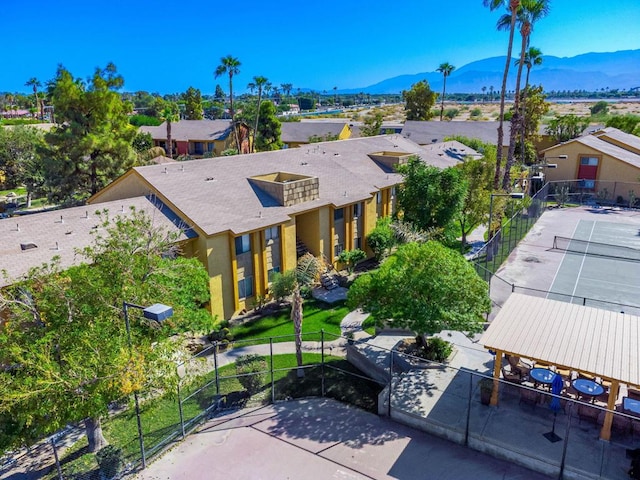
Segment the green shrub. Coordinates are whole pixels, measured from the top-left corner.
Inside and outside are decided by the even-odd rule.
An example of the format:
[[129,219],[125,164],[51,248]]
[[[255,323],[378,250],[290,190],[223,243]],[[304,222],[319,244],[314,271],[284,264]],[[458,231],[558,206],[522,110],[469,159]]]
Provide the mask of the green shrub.
[[338,261],[346,265],[349,273],[353,273],[354,268],[358,263],[366,258],[366,253],[359,249],[352,250],[343,250],[338,257]]
[[435,361],[441,363],[445,361],[448,358],[452,351],[452,346],[449,342],[438,337],[434,337],[429,339],[425,348],[425,359]]
[[158,126],[162,124],[161,120],[153,116],[145,115],[137,114],[139,115],[133,115],[129,117],[129,124],[136,126]]
[[112,445],[108,445],[96,453],[96,460],[104,477],[108,479],[112,478],[119,474],[122,469],[124,456],[122,450]]
[[478,117],[482,115],[482,110],[479,108],[475,108],[471,110],[470,115],[472,117]]
[[454,118],[459,115],[460,111],[459,109],[455,108],[449,108],[444,111],[444,117],[448,119],[448,120],[452,120]]
[[263,356],[255,354],[248,354],[238,358],[235,365],[236,367],[236,373],[239,377],[238,380],[242,386],[248,393],[249,395],[253,395],[258,392],[266,381],[266,374],[267,364]]
[[608,113],[609,104],[605,101],[598,101],[597,103],[593,105],[590,109],[591,115],[604,115]]

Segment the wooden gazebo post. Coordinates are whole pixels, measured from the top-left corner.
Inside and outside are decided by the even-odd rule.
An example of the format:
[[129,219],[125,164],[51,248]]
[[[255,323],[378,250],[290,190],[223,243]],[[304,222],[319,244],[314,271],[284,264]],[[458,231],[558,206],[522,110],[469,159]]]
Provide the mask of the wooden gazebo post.
[[618,396],[619,390],[619,380],[611,380],[611,385],[609,390],[609,394],[607,406],[607,410],[601,430],[600,435],[600,439],[604,440],[609,441],[611,436],[611,430],[613,419],[613,413],[615,406],[615,402]]
[[490,401],[490,405],[494,406],[498,406],[499,384],[500,384],[499,380],[501,371],[501,365],[504,352],[496,349],[496,353],[494,363],[493,382],[493,386],[492,393]]

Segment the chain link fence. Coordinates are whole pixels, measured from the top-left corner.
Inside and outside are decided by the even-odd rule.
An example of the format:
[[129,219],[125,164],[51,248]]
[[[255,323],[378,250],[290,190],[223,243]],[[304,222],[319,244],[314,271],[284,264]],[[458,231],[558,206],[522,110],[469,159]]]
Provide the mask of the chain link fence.
[[[223,410],[255,406],[313,396],[327,396],[394,419],[399,422],[556,477],[619,479],[625,478],[629,463],[625,450],[634,448],[640,439],[640,418],[620,411],[612,412],[612,442],[597,442],[607,411],[603,403],[585,398],[579,399],[565,392],[555,396],[539,385],[511,383],[467,369],[429,361],[397,350],[378,347],[364,340],[353,341],[323,333],[320,341],[304,341],[302,368],[297,367],[292,343],[265,339],[257,346],[234,341],[221,350],[219,345],[211,345],[180,367],[181,384],[176,392],[164,397],[143,401],[141,405],[142,444],[136,434],[134,409],[128,408],[104,422],[105,432],[113,439],[118,429],[132,432],[114,445],[125,452],[122,466],[107,474],[108,466],[98,467],[95,461],[78,461],[92,455],[81,455],[82,448],[73,449],[83,434],[74,427],[2,462],[0,478],[102,479],[122,477],[139,469],[142,463],[141,444],[147,461],[193,431],[200,425]],[[455,353],[469,359],[480,354],[487,357],[483,367],[490,372],[494,361],[480,346]],[[487,405],[494,390],[498,408]],[[561,406],[553,410],[550,403],[556,396]],[[75,443],[70,441],[74,431]]]

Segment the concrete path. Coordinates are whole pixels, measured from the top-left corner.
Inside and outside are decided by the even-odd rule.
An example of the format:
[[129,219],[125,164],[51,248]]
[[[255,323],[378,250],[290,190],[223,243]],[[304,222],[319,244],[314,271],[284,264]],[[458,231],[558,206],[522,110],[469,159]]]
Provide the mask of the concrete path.
[[337,479],[424,479],[455,480],[476,478],[486,480],[540,480],[548,478],[508,462],[494,458],[350,406],[325,398],[315,398],[280,403],[259,408],[228,412],[207,422],[203,427],[153,463],[136,477],[141,480],[180,479],[191,480],[225,478],[237,480],[272,479],[299,479],[314,480]]

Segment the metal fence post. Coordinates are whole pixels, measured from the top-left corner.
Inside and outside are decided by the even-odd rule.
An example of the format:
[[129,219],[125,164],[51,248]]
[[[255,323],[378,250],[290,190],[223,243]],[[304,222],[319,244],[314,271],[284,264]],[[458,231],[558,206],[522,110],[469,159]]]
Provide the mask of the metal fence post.
[[391,404],[392,394],[393,372],[393,368],[394,352],[392,349],[390,352],[389,379],[389,383],[388,404],[388,415],[390,419],[391,417]]
[[218,347],[218,343],[216,340],[213,344],[213,353],[214,363],[215,379],[216,391],[216,395],[220,395],[219,381],[218,362],[217,355]]
[[53,451],[57,473],[58,478],[59,480],[63,480],[63,476],[61,468],[58,454],[56,445],[55,444],[55,439],[51,437],[51,444]]
[[321,329],[321,394],[323,398],[325,395],[325,360],[324,337],[324,329]]
[[177,388],[177,393],[179,412],[180,421],[181,427],[181,432],[182,438],[184,441],[185,437],[185,434],[184,419],[182,403],[180,385],[180,379],[178,379]]
[[271,390],[271,399],[273,405],[275,402],[275,383],[274,379],[273,356],[273,337],[270,337],[269,341],[270,347],[270,368]]
[[469,432],[470,426],[470,415],[471,405],[473,390],[473,374],[469,371],[469,388],[468,397],[467,414],[465,432],[465,441],[464,446],[468,447]]

